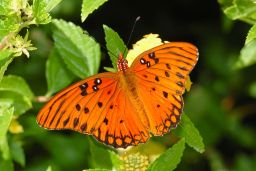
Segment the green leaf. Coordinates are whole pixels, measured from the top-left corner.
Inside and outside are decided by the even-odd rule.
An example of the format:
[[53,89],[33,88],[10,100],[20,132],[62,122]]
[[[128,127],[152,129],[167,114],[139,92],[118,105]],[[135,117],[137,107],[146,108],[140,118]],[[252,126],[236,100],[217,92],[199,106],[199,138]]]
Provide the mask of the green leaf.
[[6,134],[5,136],[1,136],[0,139],[0,149],[2,156],[3,159],[6,160],[10,160],[10,154],[9,147],[7,139],[7,138]]
[[24,167],[25,165],[25,156],[24,151],[20,143],[15,141],[11,141],[10,144],[10,149],[11,155],[13,160],[20,164],[20,165]]
[[49,167],[45,170],[48,171],[52,171],[52,170],[51,166],[47,166]]
[[199,132],[187,115],[184,112],[182,115],[181,123],[179,125],[180,129],[181,127],[181,131],[180,133],[182,137],[184,137],[186,142],[189,146],[193,148],[197,151],[201,153],[203,153],[205,149],[204,145],[203,140]]
[[185,148],[185,140],[183,137],[180,141],[175,144],[165,152],[151,164],[148,170],[151,171],[171,171],[175,169],[180,161],[183,154],[183,152]]
[[59,53],[63,59],[69,70],[70,70],[77,76],[81,78],[85,78],[92,75],[97,73],[99,68],[100,62],[100,46],[92,37],[87,34],[85,34],[83,30],[79,27],[70,22],[66,22],[62,20],[54,20],[53,22],[56,27],[54,31],[53,36],[57,48]]
[[17,20],[17,16],[14,14],[11,15],[2,19],[0,19],[0,41],[1,43],[2,39],[10,33],[17,32],[19,30],[19,26],[21,26],[17,23],[20,21]]
[[68,70],[60,55],[58,53],[56,48],[55,47],[52,49],[46,64],[46,76],[48,88],[48,95],[52,95],[52,94],[57,92],[68,85],[74,80],[75,76],[73,73]]
[[[251,0],[234,0],[231,5],[229,1],[229,3],[225,3],[224,9],[224,13],[230,18],[233,20],[239,19],[251,24],[255,24],[256,22],[256,3],[255,3]],[[230,4],[229,6],[227,5]]]
[[245,44],[247,44],[254,39],[256,39],[256,24],[252,26],[247,35],[246,39]]
[[107,1],[108,0],[83,0],[82,6],[81,19],[83,23],[88,16],[90,14],[95,10],[97,9]]
[[14,106],[14,113],[15,115],[19,115],[26,112],[28,109],[32,108],[32,104],[31,102],[34,96],[32,92],[27,84],[23,78],[21,77],[10,75],[9,76],[5,76],[0,83],[0,98],[12,101]]
[[30,99],[31,100],[33,99],[34,95],[30,88],[26,82],[22,77],[11,75],[7,75],[9,76],[4,76],[1,82],[0,83],[0,91],[11,91],[17,93]]
[[105,169],[87,169],[85,170],[82,171],[111,171],[113,170]]
[[14,168],[12,160],[8,159],[10,160],[0,160],[0,170],[3,171],[14,171]]
[[46,5],[47,3],[46,7],[46,11],[49,12],[59,4],[62,0],[46,0]]
[[91,167],[94,168],[101,168],[101,169],[105,168],[110,169],[112,168],[112,164],[111,160],[110,153],[106,148],[101,147],[101,145],[96,142],[95,142],[92,140],[90,140],[90,145],[91,161]]
[[[9,160],[10,158],[9,146],[8,145],[6,134],[8,130],[9,126],[11,122],[14,111],[14,107],[13,107],[11,102],[9,101],[5,101],[2,99],[1,98],[0,105],[0,149],[2,153],[2,158],[5,160]],[[1,165],[0,168],[2,167]]]
[[45,0],[33,0],[33,4],[32,8],[33,12],[33,16],[35,17],[36,24],[46,24],[50,22],[51,20],[51,16],[47,12],[46,5],[47,7]]
[[6,70],[8,66],[13,60],[13,56],[10,55],[13,54],[9,51],[7,50],[4,50],[0,51],[0,83]]
[[11,102],[10,101],[6,101],[2,100],[0,102],[0,139],[5,138],[5,136],[9,127],[14,111],[14,107],[13,107]]
[[247,67],[256,63],[256,39],[254,39],[252,40],[243,47],[240,53],[239,59],[238,60],[235,65],[235,68],[239,68],[238,69],[242,68]]
[[124,43],[123,41],[116,32],[109,27],[105,25],[103,25],[104,30],[105,34],[105,38],[106,44],[108,51],[108,53],[111,59],[113,67],[117,70],[117,66],[116,66],[118,58],[118,55],[121,53],[126,53],[122,55],[125,57],[126,57],[127,53],[127,48]]

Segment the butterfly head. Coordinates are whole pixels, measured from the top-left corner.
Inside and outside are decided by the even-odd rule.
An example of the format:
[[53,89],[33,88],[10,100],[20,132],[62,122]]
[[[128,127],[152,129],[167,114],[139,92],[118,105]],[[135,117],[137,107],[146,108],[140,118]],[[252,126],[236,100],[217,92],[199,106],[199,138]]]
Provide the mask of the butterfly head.
[[118,71],[122,71],[125,72],[128,68],[128,61],[124,58],[122,53],[120,53],[118,57],[117,65]]

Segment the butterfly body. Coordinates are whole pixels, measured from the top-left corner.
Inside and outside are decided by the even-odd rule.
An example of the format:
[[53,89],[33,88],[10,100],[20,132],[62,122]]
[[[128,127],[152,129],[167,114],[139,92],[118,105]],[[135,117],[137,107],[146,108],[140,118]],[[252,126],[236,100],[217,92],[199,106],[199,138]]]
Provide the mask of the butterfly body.
[[37,117],[37,122],[45,128],[52,129],[71,129],[86,134],[92,135],[98,140],[114,147],[125,147],[145,142],[149,139],[151,135],[162,135],[168,132],[178,124],[183,107],[183,101],[182,96],[186,79],[196,63],[198,56],[197,48],[189,43],[179,42],[174,42],[161,45],[146,51],[137,57],[129,68],[127,62],[120,53],[117,65],[118,70],[116,73],[108,72],[95,75],[76,83],[65,89],[56,95],[42,108]]

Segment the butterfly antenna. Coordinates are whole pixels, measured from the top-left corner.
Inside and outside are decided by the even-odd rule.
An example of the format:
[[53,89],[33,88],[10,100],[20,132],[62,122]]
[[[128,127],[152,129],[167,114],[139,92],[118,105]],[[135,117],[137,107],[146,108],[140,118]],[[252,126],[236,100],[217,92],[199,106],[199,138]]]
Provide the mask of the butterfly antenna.
[[[127,40],[126,46],[128,46],[130,42],[132,36],[136,23],[140,20],[140,16],[138,16],[135,20],[131,31],[129,35],[128,42]],[[127,50],[127,48],[125,48],[123,54],[125,54]]]

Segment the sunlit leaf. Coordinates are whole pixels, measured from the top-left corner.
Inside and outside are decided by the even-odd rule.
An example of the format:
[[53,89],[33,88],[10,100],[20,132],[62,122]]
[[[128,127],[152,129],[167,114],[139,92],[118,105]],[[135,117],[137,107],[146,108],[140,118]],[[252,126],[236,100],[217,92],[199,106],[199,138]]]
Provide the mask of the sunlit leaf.
[[5,135],[7,132],[9,125],[10,125],[14,110],[13,106],[11,105],[13,104],[9,102],[11,101],[5,101],[2,99],[1,98],[0,105],[0,138],[6,137],[5,136]]
[[82,16],[82,22],[86,21],[85,20],[88,16],[90,14],[95,10],[97,9],[107,1],[108,0],[83,0],[82,7],[81,18]]
[[183,138],[175,144],[165,152],[157,159],[151,164],[148,170],[151,171],[171,171],[175,169],[181,160],[182,155],[185,148],[185,139]]
[[1,50],[0,53],[0,83],[1,81],[3,76],[9,64],[13,61],[13,57],[11,55],[12,53],[10,51],[6,50]]
[[124,43],[123,41],[118,34],[114,30],[109,27],[105,25],[103,25],[104,30],[105,34],[105,38],[106,44],[108,51],[108,53],[111,59],[113,67],[117,70],[117,66],[116,66],[118,58],[118,56],[120,53],[124,53],[123,56],[126,57],[127,53],[127,48]]
[[245,44],[247,44],[254,39],[256,39],[256,24],[252,26],[247,35],[246,39]]
[[85,78],[94,74],[98,72],[100,61],[100,46],[92,37],[87,34],[85,34],[83,30],[79,27],[70,22],[66,22],[63,20],[54,20],[53,22],[56,27],[54,31],[53,37],[55,41],[55,44],[58,50],[58,52],[61,56],[68,68],[70,70],[77,76],[81,78]]
[[46,0],[46,5],[47,3],[46,7],[46,11],[49,12],[59,4],[62,0]]
[[47,5],[45,0],[33,0],[33,8],[32,6],[33,11],[33,15],[35,18],[36,24],[46,24],[50,22],[51,21],[51,17],[48,12],[47,14],[47,8],[46,10]]
[[254,39],[252,40],[243,47],[240,53],[239,59],[238,60],[236,64],[235,65],[236,68],[242,68],[247,67],[256,63],[256,39]]
[[22,77],[15,76],[11,75],[7,76],[5,76],[0,83],[0,98],[5,99],[11,100],[12,101],[15,108],[14,107],[14,111],[15,115],[19,115],[25,112],[32,107],[32,100],[34,96],[28,85]]
[[29,99],[33,99],[34,95],[30,88],[26,82],[22,77],[12,75],[8,75],[8,76],[3,77],[2,81],[0,83],[0,91],[11,91],[20,94],[20,95],[28,97]]

